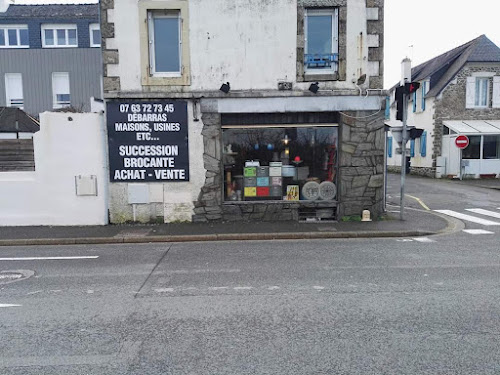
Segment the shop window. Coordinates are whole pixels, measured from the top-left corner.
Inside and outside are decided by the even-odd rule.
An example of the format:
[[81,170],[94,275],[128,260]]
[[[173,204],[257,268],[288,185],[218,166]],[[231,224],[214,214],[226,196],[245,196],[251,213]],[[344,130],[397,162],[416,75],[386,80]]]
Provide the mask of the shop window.
[[483,159],[500,159],[500,136],[484,136],[483,145]]
[[305,22],[304,28],[305,32],[305,50],[304,61],[306,73],[333,73],[338,71],[338,9],[306,9]]
[[283,126],[275,125],[273,126],[260,126],[223,128],[224,200],[232,201],[286,200],[290,201],[303,200],[336,200],[337,151],[338,128],[334,126],[317,126],[291,125]]
[[28,48],[29,46],[28,26],[24,25],[0,25],[0,48]]
[[480,159],[481,137],[482,136],[469,136],[469,146],[462,150],[462,158],[465,159]]

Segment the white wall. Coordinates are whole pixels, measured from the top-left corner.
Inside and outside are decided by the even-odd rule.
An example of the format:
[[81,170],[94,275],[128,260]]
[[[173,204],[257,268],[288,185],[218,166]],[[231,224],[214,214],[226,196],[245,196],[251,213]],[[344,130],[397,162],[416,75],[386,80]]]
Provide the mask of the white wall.
[[[293,81],[294,86],[306,90],[310,83],[296,83],[297,14],[297,0],[189,0],[191,84],[188,90],[218,90],[222,82],[230,81],[232,90],[271,89],[276,91],[278,80]],[[107,48],[118,49],[120,58],[118,65],[108,65],[108,76],[120,76],[121,91],[142,91],[141,80],[139,24],[138,7],[138,0],[115,0],[115,9],[108,11],[108,20],[115,23],[116,37],[107,40]],[[372,74],[375,72],[368,72],[368,38],[366,32],[366,0],[348,0],[347,25],[347,47],[346,82],[324,82],[323,88],[355,88],[351,80],[359,78],[359,72]],[[359,33],[363,33],[363,40],[359,40]]]
[[[45,112],[40,115],[41,124],[40,129],[34,136],[35,172],[0,172],[0,225],[7,226],[40,225],[107,225],[107,185],[108,177],[106,156],[105,131],[102,115],[91,113],[82,114],[70,113],[55,113]],[[76,196],[75,176],[90,176],[97,175],[97,196]]]

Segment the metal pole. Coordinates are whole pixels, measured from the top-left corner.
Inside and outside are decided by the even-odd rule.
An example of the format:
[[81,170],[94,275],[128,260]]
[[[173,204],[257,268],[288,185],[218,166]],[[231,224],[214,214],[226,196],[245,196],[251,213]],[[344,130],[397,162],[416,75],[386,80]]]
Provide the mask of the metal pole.
[[402,148],[401,153],[402,157],[401,164],[401,176],[400,199],[400,220],[404,220],[404,208],[405,188],[406,166],[406,146],[407,138],[407,112],[408,100],[408,96],[405,92],[403,95],[403,116],[402,139]]
[[463,168],[462,163],[462,159],[463,157],[462,152],[462,148],[460,148],[460,157],[459,161],[460,171],[460,180],[461,182],[463,177],[462,168]]

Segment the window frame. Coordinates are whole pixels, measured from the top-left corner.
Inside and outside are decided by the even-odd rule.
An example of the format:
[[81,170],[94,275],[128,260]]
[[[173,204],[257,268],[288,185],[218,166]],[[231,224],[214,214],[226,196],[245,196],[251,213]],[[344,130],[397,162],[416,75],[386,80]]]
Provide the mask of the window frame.
[[[78,29],[77,24],[41,24],[41,32],[42,48],[78,48]],[[54,42],[53,46],[46,43],[46,38],[45,31],[49,30],[53,31]],[[57,34],[57,30],[65,30],[65,40],[66,44],[57,44],[58,42]],[[69,44],[69,38],[68,31],[71,30],[75,30],[76,34],[76,44]]]
[[[53,109],[57,109],[69,107],[71,106],[71,92],[70,77],[69,72],[53,72],[52,75],[52,83],[51,81],[52,87]],[[59,76],[57,75],[67,77],[68,83],[68,89],[69,93],[67,94],[62,94],[56,93],[56,91],[54,85],[54,77]],[[69,95],[69,101],[59,101],[57,97],[59,95]]]
[[[9,107],[13,107],[17,108],[24,109],[24,93],[23,84],[22,73],[5,73],[4,80],[5,80],[5,84],[6,106]],[[20,77],[21,85],[21,91],[22,95],[20,104],[16,104],[12,103],[12,99],[18,99],[20,98],[12,98],[12,95],[9,94],[9,77],[13,77],[12,76]]]
[[96,43],[96,41],[94,39],[93,31],[98,30],[99,30],[100,33],[100,24],[98,23],[90,23],[89,26],[89,35],[90,47],[92,48],[101,47],[101,39],[98,40],[98,43]]
[[[304,74],[310,75],[331,74],[338,73],[339,69],[339,9],[336,7],[331,7],[327,8],[304,8],[304,54],[303,58],[304,68]],[[328,68],[312,68],[307,66],[308,44],[308,35],[309,17],[312,16],[331,16],[332,20],[331,40],[332,46],[330,53],[333,55],[332,66]]]
[[[490,78],[488,77],[475,77],[474,100],[474,107],[477,108],[488,108],[489,106],[489,96]],[[480,81],[481,82],[486,82],[486,87],[481,87]],[[485,104],[480,104],[482,100],[480,99],[484,99]],[[485,91],[487,96],[483,97]]]
[[[140,27],[139,31],[140,39],[141,82],[142,86],[187,86],[191,84],[190,67],[189,27],[189,10],[188,1],[184,0],[171,0],[167,2],[160,2],[152,0],[139,1],[138,7],[139,11]],[[181,31],[180,38],[182,38],[181,58],[182,60],[180,76],[167,76],[151,75],[150,67],[148,19],[148,11],[179,11],[181,22]]]
[[[4,45],[0,45],[0,49],[17,48],[30,48],[29,39],[29,29],[28,25],[22,24],[0,24],[0,29],[4,31]],[[16,30],[16,36],[18,44],[14,45],[10,45],[8,33],[8,30]],[[28,33],[28,44],[26,45],[21,44],[21,30],[26,30]]]
[[[182,35],[182,19],[180,10],[171,10],[173,11],[165,10],[161,12],[165,14],[158,14],[162,11],[154,10],[148,10],[148,31],[149,53],[149,61],[150,75],[154,77],[182,77],[182,42],[183,44]],[[178,63],[179,67],[178,71],[165,72],[161,71],[156,71],[155,39],[154,21],[157,18],[178,19],[178,33],[179,39],[177,43],[179,59]]]

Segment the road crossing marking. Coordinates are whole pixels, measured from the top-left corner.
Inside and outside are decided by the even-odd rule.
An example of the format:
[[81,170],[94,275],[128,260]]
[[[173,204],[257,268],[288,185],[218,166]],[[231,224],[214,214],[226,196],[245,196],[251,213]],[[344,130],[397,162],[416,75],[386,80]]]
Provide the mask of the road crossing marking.
[[464,229],[463,232],[474,235],[490,234],[494,234],[494,232],[489,231],[481,229]]
[[418,238],[413,238],[413,240],[418,242],[425,243],[431,243],[436,242],[436,241],[426,237],[416,237]]
[[0,308],[11,307],[20,307],[23,305],[15,304],[0,304]]
[[92,259],[96,259],[100,257],[98,256],[65,256],[67,257],[61,256],[55,256],[53,257],[16,257],[4,258],[0,258],[0,261],[22,261],[43,260],[73,260]]
[[479,214],[487,216],[489,216],[500,219],[500,213],[478,208],[473,208],[471,209],[465,209],[468,211]]
[[464,214],[450,210],[435,210],[435,212],[441,213],[449,216],[464,220],[487,226],[500,226],[500,223],[480,218],[479,218],[469,215]]

